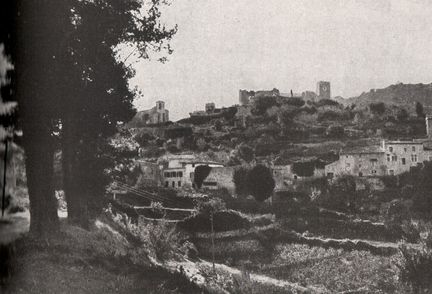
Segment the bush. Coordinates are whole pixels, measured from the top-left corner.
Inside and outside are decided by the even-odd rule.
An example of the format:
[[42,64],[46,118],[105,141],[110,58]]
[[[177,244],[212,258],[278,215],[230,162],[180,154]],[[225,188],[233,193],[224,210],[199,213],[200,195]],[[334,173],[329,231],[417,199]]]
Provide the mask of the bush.
[[297,98],[289,97],[291,98],[287,98],[286,101],[287,104],[292,105],[298,107],[302,107],[305,103],[305,101],[301,98]]
[[377,103],[373,103],[369,104],[369,108],[371,112],[375,114],[380,115],[384,114],[384,113],[386,109],[385,104],[381,102]]
[[277,105],[277,102],[276,97],[272,96],[264,96],[262,97],[256,98],[252,112],[255,115],[264,115],[268,109],[272,107]]
[[[239,213],[231,210],[227,210],[214,213],[214,231],[217,232],[228,231],[240,229],[246,229],[250,227],[250,223],[247,219],[242,217]],[[199,213],[195,215],[188,218],[179,224],[179,227],[188,231],[193,232],[211,232],[211,227],[210,216],[206,213]]]
[[321,100],[320,100],[316,103],[318,107],[325,106],[338,106],[340,105],[337,101],[329,99],[323,99]]
[[427,225],[422,233],[420,234],[421,238],[420,249],[410,247],[404,243],[400,247],[402,258],[400,264],[398,264],[400,271],[399,276],[400,280],[409,286],[414,293],[431,293],[432,289],[432,234],[431,225]]

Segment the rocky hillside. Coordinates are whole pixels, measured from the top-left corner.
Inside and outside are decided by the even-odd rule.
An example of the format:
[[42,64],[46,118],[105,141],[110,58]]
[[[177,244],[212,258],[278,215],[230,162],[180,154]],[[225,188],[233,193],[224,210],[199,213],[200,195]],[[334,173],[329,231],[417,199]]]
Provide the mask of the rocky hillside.
[[391,85],[382,89],[372,89],[368,92],[363,92],[360,96],[347,99],[344,102],[345,105],[355,104],[359,107],[363,107],[367,106],[371,103],[384,102],[385,104],[402,106],[408,110],[414,110],[416,102],[420,102],[428,113],[432,113],[432,84],[406,84],[400,83],[395,85]]

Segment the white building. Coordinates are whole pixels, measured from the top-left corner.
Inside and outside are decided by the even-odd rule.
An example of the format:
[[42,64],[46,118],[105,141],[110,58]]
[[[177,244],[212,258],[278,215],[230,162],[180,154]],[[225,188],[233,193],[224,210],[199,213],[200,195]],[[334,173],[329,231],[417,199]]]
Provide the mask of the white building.
[[202,165],[206,165],[210,167],[223,167],[224,165],[217,162],[197,159],[194,155],[187,155],[173,155],[165,157],[160,164],[160,169],[162,172],[162,185],[165,187],[177,188],[186,187],[193,187],[194,180],[194,176],[195,168]]

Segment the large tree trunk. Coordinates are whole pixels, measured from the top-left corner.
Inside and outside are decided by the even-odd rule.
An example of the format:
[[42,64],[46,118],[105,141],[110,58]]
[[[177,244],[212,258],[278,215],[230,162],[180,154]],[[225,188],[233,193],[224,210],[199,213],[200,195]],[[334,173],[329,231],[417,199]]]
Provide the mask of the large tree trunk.
[[53,185],[53,178],[54,150],[48,129],[44,131],[28,126],[23,128],[24,134],[24,144],[26,159],[26,167],[27,183],[30,201],[30,214],[31,218],[30,227],[30,232],[38,236],[46,236],[59,229],[59,221],[57,211],[57,200],[55,196]]
[[75,166],[76,158],[75,159],[76,151],[76,146],[77,142],[75,142],[73,134],[74,130],[71,118],[67,115],[63,122],[63,130],[62,153],[63,182],[63,187],[67,203],[68,219],[69,222],[75,224],[79,224],[82,213],[80,207],[80,197],[78,189],[79,185],[76,182],[77,171]]

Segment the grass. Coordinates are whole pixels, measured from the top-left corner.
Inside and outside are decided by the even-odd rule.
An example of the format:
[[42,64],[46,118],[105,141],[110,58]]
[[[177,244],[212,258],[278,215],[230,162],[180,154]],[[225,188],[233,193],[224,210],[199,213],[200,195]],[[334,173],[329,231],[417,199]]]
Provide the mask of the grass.
[[308,285],[323,286],[331,292],[346,291],[360,289],[366,289],[370,292],[381,291],[381,293],[396,293],[402,287],[397,280],[397,269],[395,265],[396,256],[391,257],[377,256],[365,251],[347,251],[340,249],[326,249],[319,247],[310,247],[306,245],[293,244],[277,245],[271,263],[254,265],[252,270],[277,278],[299,283],[304,286]]
[[[396,265],[400,257],[399,255],[387,256],[375,255],[367,251],[335,249],[296,244],[278,244],[269,252],[262,243],[252,239],[244,240],[229,240],[217,241],[215,245],[217,261],[238,268],[245,268],[252,273],[256,273],[298,284],[305,287],[325,288],[331,293],[362,289],[366,293],[407,293],[397,278],[399,270]],[[209,260],[211,256],[211,248],[207,242],[200,242],[197,246],[201,256]]]
[[6,283],[0,287],[0,292],[9,294],[16,293],[145,293],[203,293],[203,291],[193,284],[184,275],[171,273],[160,267],[152,265],[145,249],[130,244],[124,236],[110,227],[97,227],[87,231],[77,227],[62,224],[60,233],[47,240],[36,240],[26,237],[18,241],[15,246],[15,253],[11,263],[12,275]]

